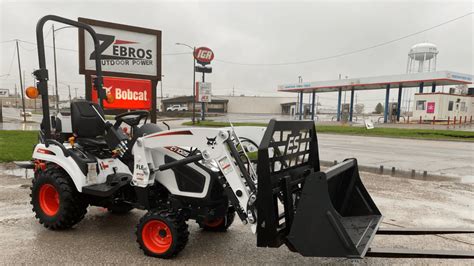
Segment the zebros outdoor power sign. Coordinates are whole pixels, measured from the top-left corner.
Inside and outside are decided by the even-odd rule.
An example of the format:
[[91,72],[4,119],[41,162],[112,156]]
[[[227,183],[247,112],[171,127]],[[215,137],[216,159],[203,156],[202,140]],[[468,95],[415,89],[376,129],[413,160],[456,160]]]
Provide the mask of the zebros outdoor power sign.
[[[78,20],[90,25],[97,32],[100,43],[99,50],[101,53],[101,62],[104,75],[115,76],[139,78],[156,79],[160,80],[161,74],[161,31],[130,26],[81,18]],[[83,31],[79,31],[80,73],[92,75],[95,74],[94,45],[92,37]]]
[[[124,78],[104,77],[103,82],[103,87],[105,90],[107,95],[110,95],[114,99],[112,103],[108,103],[107,101],[103,101],[104,107],[107,109],[139,109],[150,110],[151,106],[151,81],[147,80],[129,79]],[[92,100],[97,103],[97,89],[92,89]]]

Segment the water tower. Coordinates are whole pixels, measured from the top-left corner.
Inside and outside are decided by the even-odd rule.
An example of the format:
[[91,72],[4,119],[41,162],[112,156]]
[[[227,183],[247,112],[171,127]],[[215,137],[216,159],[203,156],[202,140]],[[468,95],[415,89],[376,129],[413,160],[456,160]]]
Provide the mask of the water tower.
[[436,71],[437,54],[439,53],[436,45],[429,43],[420,43],[412,46],[408,55],[407,69],[407,73],[423,72],[427,72]]

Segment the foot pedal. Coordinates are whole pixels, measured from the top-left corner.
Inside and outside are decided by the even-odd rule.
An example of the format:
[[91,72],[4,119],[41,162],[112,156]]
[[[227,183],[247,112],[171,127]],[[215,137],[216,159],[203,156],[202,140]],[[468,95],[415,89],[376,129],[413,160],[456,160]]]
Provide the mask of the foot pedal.
[[91,195],[101,197],[109,197],[112,195],[122,187],[130,183],[132,176],[128,174],[115,174],[107,176],[107,182],[100,184],[96,184],[83,187],[82,192]]

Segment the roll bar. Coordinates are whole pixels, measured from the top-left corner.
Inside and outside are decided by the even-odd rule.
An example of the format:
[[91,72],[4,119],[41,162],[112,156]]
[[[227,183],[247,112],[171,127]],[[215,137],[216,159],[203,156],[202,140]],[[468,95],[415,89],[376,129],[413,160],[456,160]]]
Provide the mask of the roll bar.
[[105,97],[105,93],[102,87],[102,83],[101,54],[99,48],[99,40],[96,33],[92,27],[86,24],[61,17],[53,15],[48,15],[41,18],[38,22],[36,28],[37,47],[38,53],[39,69],[33,72],[37,81],[37,87],[42,97],[43,119],[42,123],[44,128],[43,128],[45,135],[45,139],[51,139],[51,128],[48,93],[48,71],[46,67],[45,49],[43,31],[44,24],[48,21],[55,21],[72,26],[86,30],[91,36],[94,42],[96,71],[96,79],[94,80],[94,84],[97,90],[99,99],[98,101],[100,106],[103,107],[103,100]]

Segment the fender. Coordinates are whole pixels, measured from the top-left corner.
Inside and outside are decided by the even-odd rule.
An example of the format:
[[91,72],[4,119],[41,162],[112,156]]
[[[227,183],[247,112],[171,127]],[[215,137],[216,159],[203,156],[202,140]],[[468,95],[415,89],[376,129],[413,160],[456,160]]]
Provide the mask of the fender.
[[47,147],[43,144],[37,144],[34,149],[32,158],[43,160],[48,162],[52,162],[58,165],[67,172],[79,192],[82,192],[82,187],[86,185],[85,182],[87,177],[84,175],[74,160],[71,156],[67,157],[63,156],[63,151],[55,145],[50,145]]

